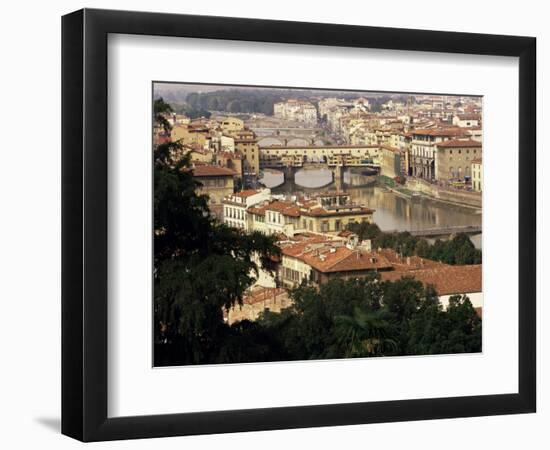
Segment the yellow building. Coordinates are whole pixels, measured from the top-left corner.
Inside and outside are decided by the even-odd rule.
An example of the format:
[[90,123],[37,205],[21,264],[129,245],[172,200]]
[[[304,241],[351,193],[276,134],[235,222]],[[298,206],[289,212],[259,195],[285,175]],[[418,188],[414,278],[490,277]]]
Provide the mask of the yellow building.
[[196,161],[206,163],[212,163],[214,158],[214,154],[210,151],[197,148],[193,149],[191,149],[187,152],[190,154],[190,160],[192,161]]
[[471,164],[472,184],[472,189],[481,192],[483,189],[483,174],[482,159],[480,158],[473,159]]
[[349,224],[365,222],[372,223],[372,219],[374,210],[368,208],[360,205],[349,205],[342,207],[330,207],[312,208],[306,211],[301,211],[301,229],[308,231],[321,233],[336,234],[345,229]]
[[244,130],[244,124],[243,120],[233,117],[227,117],[220,122],[220,126],[223,132],[229,134],[233,134],[239,131]]
[[255,133],[249,130],[241,130],[243,131],[238,131],[233,134],[234,140],[235,150],[241,154],[244,158],[243,165],[244,172],[252,172],[259,175],[260,162],[259,157],[259,149]]
[[198,193],[208,195],[209,199],[209,206],[214,217],[223,218],[223,199],[233,193],[234,189],[234,180],[237,175],[235,171],[227,168],[214,165],[198,164],[192,168],[193,176],[196,180],[200,182],[202,186],[198,189]]
[[207,138],[209,138],[209,130],[204,127],[200,127],[189,125],[183,124],[174,126],[171,131],[171,140],[174,142],[179,140],[182,144],[189,145],[194,145],[203,148],[206,146]]
[[319,194],[314,197],[295,201],[269,201],[247,209],[249,220],[248,229],[259,231],[269,234],[284,234],[290,237],[299,232],[311,232],[335,235],[344,230],[351,223],[372,222],[374,210],[361,205],[353,204],[348,193],[328,193]]

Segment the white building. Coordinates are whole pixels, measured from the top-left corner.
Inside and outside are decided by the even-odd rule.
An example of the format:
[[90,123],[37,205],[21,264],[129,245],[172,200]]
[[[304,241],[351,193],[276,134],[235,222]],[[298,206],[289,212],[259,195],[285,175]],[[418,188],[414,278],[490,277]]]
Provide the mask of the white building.
[[241,229],[248,230],[248,217],[247,208],[253,206],[270,198],[270,189],[262,189],[260,190],[245,190],[228,196],[223,199],[223,222],[232,227]]
[[279,102],[274,104],[274,116],[278,118],[293,121],[306,123],[312,125],[317,124],[317,110],[314,105],[309,102],[295,99],[291,99],[284,102]]
[[453,116],[452,124],[457,126],[466,128],[475,127],[479,127],[481,122],[481,118],[479,114],[458,114]]

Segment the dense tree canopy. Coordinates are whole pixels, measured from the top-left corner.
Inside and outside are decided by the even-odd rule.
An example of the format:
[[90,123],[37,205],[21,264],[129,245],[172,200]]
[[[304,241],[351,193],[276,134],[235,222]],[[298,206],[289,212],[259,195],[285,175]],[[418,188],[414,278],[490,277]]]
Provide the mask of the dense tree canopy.
[[277,351],[269,360],[284,359],[284,360],[409,355],[473,352],[481,352],[481,320],[477,315],[469,299],[465,296],[453,296],[448,307],[444,310],[433,287],[424,285],[412,278],[406,278],[393,282],[380,282],[379,277],[374,276],[360,280],[332,280],[318,289],[307,285],[300,286],[291,293],[295,304],[280,313],[264,311],[257,323]]
[[[280,252],[271,238],[257,232],[247,234],[219,223],[210,216],[207,196],[197,194],[198,183],[193,177],[186,158],[176,160],[172,157],[180,147],[176,141],[154,147],[154,268],[155,338],[157,343],[174,344],[169,347],[176,355],[163,355],[167,347],[160,348],[155,357],[159,363],[164,358],[177,358],[180,363],[198,363],[216,360],[223,351],[228,331],[223,319],[223,310],[241,302],[244,292],[254,283],[258,267],[255,261],[259,259],[262,265],[268,270],[272,268],[272,258]],[[155,102],[154,118],[158,123],[162,123],[163,114],[170,110],[161,99]]]
[[382,232],[376,224],[364,223],[353,223],[348,226],[348,229],[356,233],[360,240],[371,239],[373,248],[391,248],[405,256],[409,256],[416,255],[421,257],[454,265],[475,264],[482,264],[482,255],[481,250],[477,249],[466,234],[460,233],[452,237],[452,239],[446,241],[438,239],[431,245],[425,238],[412,236],[409,232],[389,233]]
[[269,115],[273,115],[273,104],[282,100],[284,93],[280,91],[239,90],[231,89],[211,92],[199,93],[194,92],[189,94],[186,99],[189,108],[193,110],[219,111],[231,113],[261,113]]

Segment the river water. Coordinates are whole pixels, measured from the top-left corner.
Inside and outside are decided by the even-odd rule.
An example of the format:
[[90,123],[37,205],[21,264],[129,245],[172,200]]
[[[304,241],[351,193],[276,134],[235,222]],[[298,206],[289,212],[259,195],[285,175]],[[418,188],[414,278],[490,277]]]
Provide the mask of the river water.
[[[294,181],[284,181],[283,173],[275,171],[264,171],[264,176],[261,181],[276,194],[286,194],[309,193],[322,191],[343,190],[350,194],[352,201],[375,209],[373,219],[383,231],[397,230],[402,231],[410,231],[451,226],[481,225],[482,221],[481,211],[476,209],[457,206],[422,198],[412,200],[395,194],[372,184],[364,185],[373,179],[357,173],[344,172],[344,184],[336,183],[332,180],[332,172],[327,169],[313,169],[296,172]],[[472,241],[477,248],[481,248],[482,234],[471,236]]]

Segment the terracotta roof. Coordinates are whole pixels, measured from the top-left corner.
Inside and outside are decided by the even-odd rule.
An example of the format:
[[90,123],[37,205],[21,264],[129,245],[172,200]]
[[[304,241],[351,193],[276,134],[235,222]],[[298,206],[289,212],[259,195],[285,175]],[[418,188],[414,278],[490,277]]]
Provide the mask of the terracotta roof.
[[445,141],[436,144],[438,147],[453,148],[463,148],[478,147],[482,147],[482,143],[471,139],[462,140],[456,139]]
[[260,146],[261,149],[286,150],[286,149],[290,150],[295,149],[331,149],[366,148],[379,148],[379,145],[337,145],[315,146],[288,146],[266,147]]
[[266,211],[276,211],[286,216],[296,217],[300,217],[300,209],[295,203],[289,202],[279,201],[277,200],[275,201],[254,206],[247,209],[248,213],[257,215],[264,216]]
[[375,210],[362,206],[354,204],[349,205],[329,207],[317,206],[310,207],[307,209],[301,209],[300,211],[302,215],[310,217],[319,217],[324,216],[329,217],[336,216],[359,215],[368,215],[373,214]]
[[289,243],[281,245],[283,255],[299,259],[313,268],[324,273],[388,269],[392,268],[391,264],[382,254],[375,252],[367,252],[359,249],[353,250],[345,246],[341,242],[335,245],[334,241],[320,239],[319,241],[309,241],[294,243]]
[[338,236],[343,237],[349,237],[357,234],[349,230],[344,230],[339,233],[338,232]]
[[234,176],[238,173],[230,169],[213,165],[195,165],[195,167],[191,169],[193,173],[193,176],[198,177],[221,176]]
[[462,136],[466,135],[467,130],[459,128],[431,128],[427,129],[420,129],[412,130],[412,135],[419,135],[440,136]]
[[320,253],[317,255],[313,252],[308,253],[302,257],[305,262],[317,270],[324,273],[344,272],[351,271],[370,270],[391,269],[392,267],[385,257],[375,252],[369,252],[358,250],[352,250],[346,247],[338,247],[331,251]]
[[480,115],[476,114],[458,114],[458,118],[461,120],[479,120],[481,119]]
[[395,270],[408,271],[437,267],[446,266],[446,264],[439,262],[415,256],[404,257],[399,255],[394,249],[379,249],[378,253],[382,255],[391,263]]
[[413,277],[419,281],[426,285],[433,285],[439,295],[447,295],[473,293],[482,291],[482,265],[444,265],[425,269],[410,271],[405,271],[399,270],[382,273],[381,277],[383,281],[395,281],[405,277]]
[[265,207],[266,210],[271,211],[276,211],[282,214],[287,216],[298,217],[300,216],[300,209],[295,203],[289,202],[278,201],[274,201]]
[[481,157],[477,157],[477,158],[472,159],[471,163],[474,164],[482,164],[482,159]]
[[249,190],[244,190],[240,192],[233,194],[233,195],[237,197],[246,198],[259,193],[261,192],[260,190],[248,189]]

